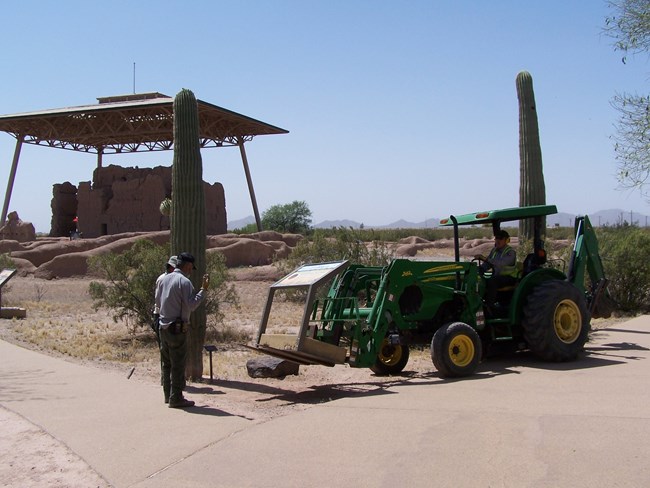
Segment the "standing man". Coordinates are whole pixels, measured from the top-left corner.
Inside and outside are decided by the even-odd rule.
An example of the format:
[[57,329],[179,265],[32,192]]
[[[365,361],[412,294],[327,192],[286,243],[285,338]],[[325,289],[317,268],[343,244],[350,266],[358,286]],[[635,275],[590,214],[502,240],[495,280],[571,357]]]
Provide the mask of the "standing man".
[[[156,280],[154,289],[155,295],[162,280],[166,275],[174,271],[177,266],[177,256],[171,256],[165,266],[165,272],[160,275]],[[159,325],[160,311],[159,306],[156,301],[156,303],[154,306],[152,328],[156,336],[157,341],[160,348],[160,338]]]
[[185,408],[193,406],[195,402],[183,398],[183,390],[185,382],[186,339],[190,315],[200,304],[204,297],[204,292],[209,286],[209,276],[204,274],[201,289],[196,293],[189,277],[194,267],[195,258],[186,251],[177,255],[177,267],[173,272],[163,276],[156,288],[155,303],[160,312],[161,366],[164,397],[170,408]]

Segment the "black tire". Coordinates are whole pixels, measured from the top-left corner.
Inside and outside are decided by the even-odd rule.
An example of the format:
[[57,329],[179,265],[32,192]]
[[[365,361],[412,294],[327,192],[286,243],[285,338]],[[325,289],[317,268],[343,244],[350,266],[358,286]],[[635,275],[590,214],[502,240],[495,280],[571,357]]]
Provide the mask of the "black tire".
[[379,350],[375,364],[369,368],[376,374],[381,376],[390,375],[395,375],[402,372],[409,360],[409,347],[405,344],[391,344],[388,338],[384,338]]
[[577,287],[566,281],[554,280],[544,282],[537,286],[528,297],[523,312],[523,319],[522,324],[524,337],[531,351],[544,360],[559,362],[573,360],[583,350],[590,327],[590,318],[584,295]]
[[462,322],[452,322],[441,327],[434,334],[431,345],[431,357],[434,365],[442,377],[456,377],[469,376],[476,371],[482,355],[482,344],[477,332],[470,326]]

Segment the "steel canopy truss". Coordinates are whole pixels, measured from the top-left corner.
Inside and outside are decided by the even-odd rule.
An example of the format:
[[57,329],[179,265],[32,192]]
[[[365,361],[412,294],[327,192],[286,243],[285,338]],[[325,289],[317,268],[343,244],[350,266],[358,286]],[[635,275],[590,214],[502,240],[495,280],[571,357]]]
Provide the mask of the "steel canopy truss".
[[[99,98],[98,104],[0,116],[0,131],[6,132],[18,139],[0,222],[5,221],[16,168],[22,143],[31,144],[97,154],[100,168],[103,154],[112,154],[168,150],[173,149],[173,98],[159,93],[139,94]],[[262,230],[243,144],[258,135],[284,134],[288,131],[197,99],[200,131],[200,144],[202,148],[239,146],[256,219],[259,230]]]
[[[100,99],[100,104],[19,114],[0,116],[0,130],[11,134],[18,139],[22,137],[25,143],[92,153],[126,153],[144,151],[169,150],[173,148],[173,98],[155,93],[159,97],[143,100],[130,100],[131,96],[121,97],[109,97]],[[284,134],[288,131],[199,100],[198,101],[201,147],[237,146],[241,143],[250,141],[255,135]]]

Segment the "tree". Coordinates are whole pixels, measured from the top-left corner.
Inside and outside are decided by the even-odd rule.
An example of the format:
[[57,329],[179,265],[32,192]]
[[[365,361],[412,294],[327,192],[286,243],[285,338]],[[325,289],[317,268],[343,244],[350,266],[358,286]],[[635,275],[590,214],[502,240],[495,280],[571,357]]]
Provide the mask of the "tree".
[[[638,189],[645,197],[650,197],[649,193],[644,190],[650,176],[650,96],[623,94],[615,95],[610,104],[620,113],[613,139],[615,143],[616,160],[618,167],[618,180],[623,188]],[[622,62],[626,64],[628,54],[647,53],[650,49],[650,0],[621,0],[608,2],[613,14],[606,17],[604,32],[614,40],[614,49],[623,53]]]
[[167,248],[157,245],[146,239],[140,239],[130,249],[120,254],[110,253],[94,256],[89,259],[89,268],[93,273],[102,277],[104,282],[91,282],[89,286],[89,294],[92,299],[95,309],[102,307],[112,309],[114,321],[125,320],[137,326],[147,326],[151,323],[154,304],[154,287],[156,279],[164,270],[164,264],[169,257]]
[[263,228],[280,232],[305,234],[310,230],[312,214],[306,202],[302,201],[293,201],[292,203],[281,205],[273,205],[263,213],[262,218]]

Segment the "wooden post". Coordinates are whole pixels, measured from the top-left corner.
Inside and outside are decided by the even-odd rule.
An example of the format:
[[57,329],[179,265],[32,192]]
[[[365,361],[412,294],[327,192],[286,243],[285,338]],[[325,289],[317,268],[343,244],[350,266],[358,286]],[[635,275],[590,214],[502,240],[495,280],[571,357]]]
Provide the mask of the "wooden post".
[[14,183],[15,178],[22,145],[24,138],[22,135],[18,135],[11,169],[7,185],[7,189],[5,195],[4,203],[0,220],[0,226],[4,225],[6,221],[10,201]]
[[246,154],[244,147],[244,142],[242,138],[238,138],[238,146],[239,146],[243,164],[247,182],[252,204],[257,227],[258,231],[261,232],[262,230],[262,226],[257,204],[250,172]]

